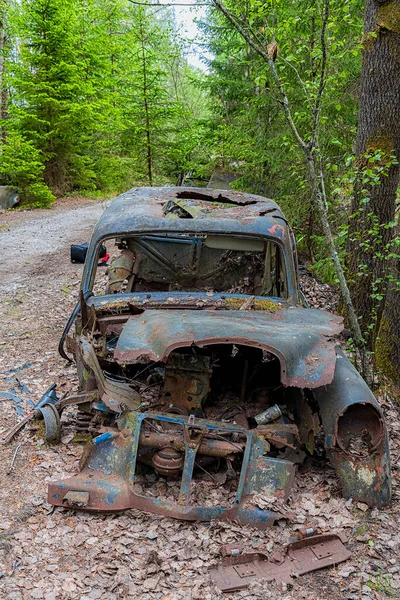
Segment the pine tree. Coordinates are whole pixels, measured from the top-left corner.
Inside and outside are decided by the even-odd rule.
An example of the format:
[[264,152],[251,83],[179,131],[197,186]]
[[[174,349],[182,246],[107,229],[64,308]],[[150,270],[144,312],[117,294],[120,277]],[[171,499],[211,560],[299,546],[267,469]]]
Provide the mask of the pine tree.
[[78,7],[76,0],[23,0],[17,18],[19,33],[21,39],[20,50],[15,64],[12,84],[15,89],[15,100],[13,106],[13,115],[19,129],[43,156],[45,182],[55,193],[64,193],[69,190],[77,183],[87,182],[91,175],[86,153],[88,141],[86,134],[94,122],[95,107],[87,102],[87,82],[83,76],[83,65],[80,61],[76,36],[77,29]]

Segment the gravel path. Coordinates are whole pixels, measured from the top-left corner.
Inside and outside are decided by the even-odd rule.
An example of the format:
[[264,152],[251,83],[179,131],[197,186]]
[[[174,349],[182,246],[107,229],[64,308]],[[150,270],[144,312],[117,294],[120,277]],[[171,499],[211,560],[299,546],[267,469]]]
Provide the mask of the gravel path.
[[[46,262],[48,258],[63,249],[67,252],[68,247],[71,243],[87,241],[91,230],[106,207],[105,201],[87,206],[36,218],[26,221],[26,213],[22,213],[24,222],[20,224],[16,223],[7,230],[0,230],[0,254],[3,258],[0,264],[0,292],[10,291],[23,283],[24,279],[28,274],[30,269],[39,261]],[[6,217],[1,220],[6,221]]]

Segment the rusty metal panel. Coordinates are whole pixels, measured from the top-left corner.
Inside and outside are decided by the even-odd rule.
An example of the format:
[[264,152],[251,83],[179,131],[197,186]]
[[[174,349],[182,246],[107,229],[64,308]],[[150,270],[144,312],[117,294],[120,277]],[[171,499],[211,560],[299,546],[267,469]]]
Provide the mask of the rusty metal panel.
[[101,368],[96,354],[92,346],[83,335],[80,339],[80,343],[82,358],[87,367],[92,371],[95,377],[98,389],[101,395],[103,402],[112,410],[118,413],[122,411],[121,404],[125,405],[134,410],[140,406],[141,400],[139,394],[124,382],[113,381],[106,378]]
[[[282,211],[274,201],[260,196],[233,191],[201,190],[194,188],[139,188],[129,191],[114,199],[95,227],[88,251],[83,273],[82,291],[89,291],[93,283],[93,268],[101,241],[111,237],[120,237],[128,235],[167,233],[185,233],[188,229],[195,235],[204,235],[204,233],[255,237],[275,240],[283,249],[288,281],[288,295],[297,303],[298,295],[295,271],[292,255],[290,231]],[[165,206],[177,200],[190,208],[188,214],[190,218],[169,218],[165,213]]]
[[65,505],[69,507],[80,508],[84,508],[87,506],[89,499],[89,493],[87,492],[69,491],[64,497],[64,501]]
[[167,409],[172,401],[171,407],[177,405],[193,412],[199,416],[204,416],[202,412],[202,406],[205,399],[210,390],[210,376],[212,371],[210,365],[210,357],[196,356],[190,354],[172,354],[165,366],[164,386],[162,394],[162,401]]
[[339,334],[342,328],[342,318],[317,310],[302,308],[281,308],[276,310],[255,312],[243,311],[178,311],[147,310],[145,315],[132,316],[124,326],[114,353],[115,359],[127,365],[138,362],[165,361],[174,348],[195,345],[200,346],[229,343],[246,345],[267,350],[274,354],[281,360],[281,381],[286,386],[313,388],[330,383],[334,374],[336,358],[335,347],[332,338]]
[[266,495],[277,497],[286,501],[291,493],[295,478],[296,467],[292,462],[285,460],[269,457],[252,455],[249,465],[246,481],[242,495],[251,495],[258,492],[261,492]]
[[341,350],[337,348],[337,359],[334,379],[330,385],[312,391],[318,404],[325,436],[325,443],[327,454],[340,480],[343,495],[362,501],[371,506],[382,506],[388,502],[391,496],[391,480],[388,435],[381,408],[368,386]]
[[343,537],[338,534],[326,534],[311,537],[289,544],[286,549],[286,555],[282,555],[279,561],[268,560],[267,556],[261,553],[253,553],[226,557],[217,567],[210,570],[211,578],[222,592],[230,592],[246,588],[251,583],[259,579],[263,579],[267,582],[278,582],[291,583],[295,577],[329,566],[333,566],[350,558],[351,554],[343,544]]

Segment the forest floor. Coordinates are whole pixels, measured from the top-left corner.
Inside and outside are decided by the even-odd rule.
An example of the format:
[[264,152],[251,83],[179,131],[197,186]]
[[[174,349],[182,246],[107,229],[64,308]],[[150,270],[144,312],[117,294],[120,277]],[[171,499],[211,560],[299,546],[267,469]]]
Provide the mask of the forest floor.
[[[47,600],[116,600],[124,598],[143,600],[217,599],[334,600],[338,599],[367,600],[400,597],[400,493],[399,486],[400,422],[398,410],[385,392],[379,398],[386,416],[390,433],[393,470],[393,500],[384,510],[370,509],[364,504],[344,500],[340,495],[334,472],[327,464],[308,460],[299,470],[296,486],[289,502],[291,512],[296,515],[293,522],[282,522],[264,532],[230,523],[185,523],[132,510],[120,515],[95,515],[52,508],[47,502],[46,482],[76,473],[83,446],[72,443],[73,434],[66,427],[60,445],[48,446],[32,431],[24,430],[8,445],[0,447],[0,598],[10,600],[42,599]],[[15,392],[23,399],[19,405],[0,397],[0,434],[20,419],[21,410],[27,412],[29,399],[37,401],[52,382],[56,382],[60,394],[77,388],[74,366],[69,366],[57,355],[57,344],[64,325],[76,301],[82,267],[69,262],[69,245],[89,241],[91,229],[104,208],[104,204],[72,199],[63,201],[49,211],[0,213],[0,294],[0,391]],[[208,568],[220,561],[220,545],[240,541],[247,550],[274,551],[285,545],[298,527],[311,526],[321,532],[345,529],[352,558],[341,565],[299,578],[291,585],[255,584],[249,590],[223,595],[211,583]],[[312,306],[334,309],[335,294],[329,287],[318,284],[310,276],[303,276],[303,288]],[[11,473],[9,468],[16,450],[15,461]]]

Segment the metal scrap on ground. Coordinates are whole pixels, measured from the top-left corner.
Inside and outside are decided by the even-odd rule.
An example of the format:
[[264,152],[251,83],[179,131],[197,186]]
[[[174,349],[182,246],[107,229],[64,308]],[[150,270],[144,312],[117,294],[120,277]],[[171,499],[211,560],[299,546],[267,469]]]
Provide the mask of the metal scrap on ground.
[[256,580],[265,580],[265,582],[290,583],[297,577],[325,567],[336,565],[347,560],[351,555],[342,542],[347,541],[344,533],[339,534],[330,534],[318,535],[290,543],[282,555],[275,555],[269,559],[266,554],[258,553],[245,554],[224,558],[220,564],[210,569],[210,574],[213,581],[222,592],[229,592],[246,588]]

